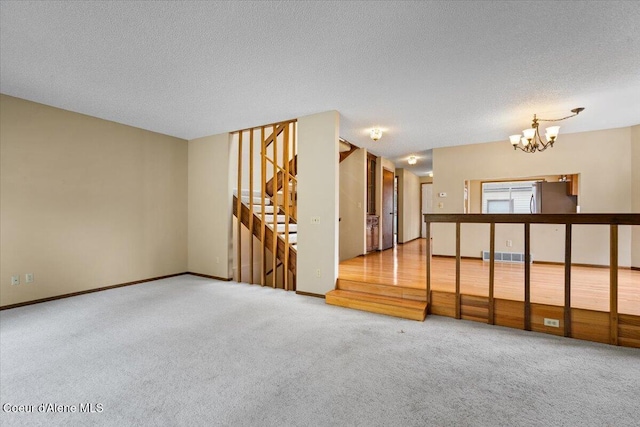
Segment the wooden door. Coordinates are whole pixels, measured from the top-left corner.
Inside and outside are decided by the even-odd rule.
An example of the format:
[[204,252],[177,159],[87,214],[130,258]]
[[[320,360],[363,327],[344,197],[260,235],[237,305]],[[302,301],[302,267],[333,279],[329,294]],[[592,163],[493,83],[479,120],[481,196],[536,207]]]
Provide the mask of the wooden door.
[[382,239],[382,245],[381,250],[389,249],[393,247],[393,225],[394,203],[393,204],[394,196],[394,172],[384,169],[383,170],[383,180],[382,203],[382,212],[380,216]]

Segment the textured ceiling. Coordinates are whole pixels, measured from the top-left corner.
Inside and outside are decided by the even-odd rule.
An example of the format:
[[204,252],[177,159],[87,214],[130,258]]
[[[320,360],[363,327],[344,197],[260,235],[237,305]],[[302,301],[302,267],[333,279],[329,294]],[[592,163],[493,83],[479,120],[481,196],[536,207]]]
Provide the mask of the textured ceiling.
[[[429,171],[430,148],[502,140],[509,149],[507,136],[527,128],[534,112],[544,116],[566,115],[572,107],[587,107],[581,115],[562,123],[562,133],[640,124],[640,2],[282,2],[0,2],[0,89],[3,93],[187,139],[258,125],[333,109],[341,113],[341,137],[405,166],[409,154],[418,154],[420,159],[413,171],[422,175]],[[375,125],[386,130],[382,139],[374,144],[368,137],[368,130]]]

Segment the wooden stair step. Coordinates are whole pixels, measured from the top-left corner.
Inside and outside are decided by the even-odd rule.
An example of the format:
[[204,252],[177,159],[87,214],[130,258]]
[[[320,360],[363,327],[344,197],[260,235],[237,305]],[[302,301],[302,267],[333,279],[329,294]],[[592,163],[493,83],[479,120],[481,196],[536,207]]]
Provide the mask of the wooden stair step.
[[[242,196],[241,200],[243,204],[249,205],[250,200],[250,196]],[[254,208],[257,204],[261,206],[262,200],[260,197],[254,197],[253,200]],[[265,199],[265,205],[270,205],[272,201]]]
[[402,318],[421,321],[425,319],[427,306],[426,302],[410,300],[400,298],[383,296],[360,292],[336,289],[326,294],[326,303],[334,305]]
[[[273,214],[268,214],[266,215],[265,216],[265,222],[272,225],[273,224],[274,216]],[[285,215],[281,214],[278,214],[276,220],[278,224],[284,223],[286,218]]]
[[[273,213],[275,208],[274,206],[269,204],[265,204],[265,214],[271,214]],[[253,211],[254,209],[254,212],[259,214],[262,212],[262,208],[261,204],[254,204]]]
[[[286,229],[286,228],[285,224],[283,224],[279,223],[278,225],[277,223],[277,232],[280,233],[285,233]],[[288,229],[289,233],[296,233],[297,231],[297,224],[291,224],[290,222]],[[270,228],[272,228],[272,224],[267,223]]]
[[[241,190],[241,196],[244,197],[248,197],[250,196],[250,192],[248,189],[245,189]],[[258,190],[254,190],[253,193],[253,197],[256,198],[260,198],[263,196],[262,195],[261,191]],[[234,189],[233,191],[233,195],[236,196],[237,196],[237,189]]]

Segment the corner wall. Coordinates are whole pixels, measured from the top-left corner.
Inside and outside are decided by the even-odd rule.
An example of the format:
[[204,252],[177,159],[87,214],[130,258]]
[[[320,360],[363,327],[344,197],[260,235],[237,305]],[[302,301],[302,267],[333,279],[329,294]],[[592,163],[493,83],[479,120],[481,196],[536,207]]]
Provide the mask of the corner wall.
[[412,173],[402,168],[395,169],[395,174],[398,178],[398,243],[405,243],[420,237],[421,219],[420,192],[421,192],[420,182],[420,178]]
[[[464,180],[487,180],[580,173],[579,203],[582,213],[632,213],[632,188],[631,127],[621,128],[561,135],[554,147],[542,152],[531,154],[513,150],[507,140],[495,142],[434,149],[434,213],[463,213]],[[608,252],[609,232],[606,226],[575,226],[573,234],[573,261],[577,263],[609,265]],[[531,228],[533,260],[563,262],[564,246],[564,228],[552,225],[536,225]],[[488,225],[465,224],[462,229],[462,255],[479,257],[481,249],[488,250]],[[522,226],[498,225],[496,229],[496,251],[523,252]],[[435,224],[433,228],[434,254],[455,255],[455,226],[447,224]],[[631,227],[620,227],[620,266],[631,265]],[[513,240],[513,247],[506,247],[506,239]],[[440,192],[448,193],[446,198],[436,198]],[[443,208],[438,207],[439,202],[444,203]]]
[[[329,111],[298,118],[298,226],[297,281],[297,291],[322,295],[334,289],[338,275],[339,243],[339,196],[340,192],[339,181],[339,115],[337,111]],[[312,217],[320,217],[320,224],[311,224]]]
[[[187,141],[176,138],[0,94],[0,306],[8,305],[140,280],[185,272],[187,268]],[[12,275],[20,275],[20,286],[11,286]],[[25,283],[25,273],[34,273],[34,283]]]
[[224,279],[231,278],[231,263],[230,248],[232,244],[231,232],[232,212],[232,194],[230,180],[231,173],[230,160],[231,141],[229,133],[225,133],[188,141],[188,271]]
[[339,223],[340,239],[340,262],[366,253],[366,230],[367,162],[367,150],[359,148],[352,153],[339,164],[340,176],[340,199],[339,203],[340,219]]
[[[640,213],[640,125],[631,127],[631,144],[632,182],[632,213]],[[632,229],[632,258],[631,262],[633,267],[640,268],[640,226],[634,226]]]

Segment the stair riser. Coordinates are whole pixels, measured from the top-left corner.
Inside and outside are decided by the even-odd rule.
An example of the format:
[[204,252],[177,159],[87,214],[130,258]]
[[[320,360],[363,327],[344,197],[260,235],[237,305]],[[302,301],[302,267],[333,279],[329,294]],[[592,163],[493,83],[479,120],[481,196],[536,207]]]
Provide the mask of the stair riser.
[[364,282],[360,282],[348,280],[338,279],[336,289],[347,290],[367,293],[376,295],[401,298],[410,300],[426,302],[426,291],[420,289],[408,288],[379,284],[373,284]]
[[379,303],[365,301],[355,300],[347,298],[333,296],[328,294],[326,297],[326,303],[328,304],[380,314],[412,320],[420,321],[424,321],[426,314],[426,310],[413,309],[402,307],[392,306]]

